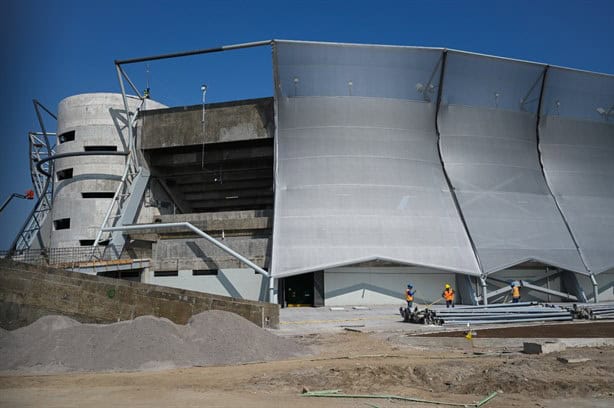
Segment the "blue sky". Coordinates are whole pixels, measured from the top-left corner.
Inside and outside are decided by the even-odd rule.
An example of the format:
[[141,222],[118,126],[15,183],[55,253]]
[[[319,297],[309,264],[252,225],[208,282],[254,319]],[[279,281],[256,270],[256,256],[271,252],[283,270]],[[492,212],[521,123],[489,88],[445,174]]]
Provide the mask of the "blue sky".
[[[119,88],[114,69],[113,60],[275,38],[285,39],[446,47],[614,74],[614,1],[537,1],[358,1],[167,1],[66,1],[7,0],[0,18],[2,74],[0,122],[3,144],[1,149],[0,200],[15,192],[23,192],[31,187],[28,159],[27,131],[39,129],[31,101],[34,97],[55,112],[61,99],[74,94],[89,92],[118,92]],[[200,103],[200,83],[208,83],[207,101],[220,101],[272,95],[271,55],[268,47],[243,51],[186,58],[168,61],[152,62],[149,66],[152,97],[170,106]],[[31,202],[16,199],[0,215],[0,249],[7,249],[31,209]],[[128,67],[128,73],[144,89],[147,75],[145,63]]]

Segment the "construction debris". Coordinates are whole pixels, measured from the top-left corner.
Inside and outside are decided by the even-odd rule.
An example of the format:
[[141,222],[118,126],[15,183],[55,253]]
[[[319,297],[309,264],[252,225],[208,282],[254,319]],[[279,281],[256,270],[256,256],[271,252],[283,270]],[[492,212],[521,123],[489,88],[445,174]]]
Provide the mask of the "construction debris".
[[614,319],[614,302],[605,302],[601,303],[595,303],[573,304],[573,306],[566,308],[573,313],[575,318],[580,319],[598,320],[607,319]]
[[401,307],[399,310],[404,322],[408,322],[420,324],[426,324],[427,314],[429,313],[429,309],[419,309],[416,307],[413,311],[407,308]]
[[349,327],[344,327],[345,332],[346,331],[362,333],[362,330],[357,329]]
[[498,392],[493,392],[485,398],[475,403],[471,403],[467,404],[441,401],[429,400],[419,398],[398,396],[398,395],[361,394],[345,394],[339,393],[339,390],[323,390],[321,391],[315,391],[303,392],[301,395],[305,397],[317,397],[340,398],[367,399],[378,399],[395,400],[428,404],[459,407],[482,407],[498,395]]
[[356,325],[349,324],[347,325],[340,325],[339,327],[343,328],[345,331],[362,333],[363,331],[358,328],[364,328],[365,326],[364,324],[360,324]]
[[565,345],[558,342],[546,342],[542,343],[524,342],[523,345],[523,353],[528,354],[546,354],[554,352],[558,352],[562,351],[566,349]]
[[557,360],[565,364],[570,364],[581,363],[586,362],[591,360],[588,358],[574,358],[558,357]]

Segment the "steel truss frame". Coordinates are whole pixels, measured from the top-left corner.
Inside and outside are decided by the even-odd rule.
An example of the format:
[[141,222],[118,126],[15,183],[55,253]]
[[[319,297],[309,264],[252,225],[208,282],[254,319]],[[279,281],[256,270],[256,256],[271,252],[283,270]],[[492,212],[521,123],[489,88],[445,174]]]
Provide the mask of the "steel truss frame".
[[[139,113],[148,96],[141,94],[122,66],[128,64],[196,55],[269,45],[273,42],[270,40],[266,41],[253,42],[192,51],[115,61],[116,72],[121,92],[126,117],[128,124],[128,148],[125,168],[120,183],[106,212],[93,245],[91,258],[104,258],[106,254],[106,249],[99,255],[98,245],[105,240],[115,240],[116,236],[121,243],[121,231],[108,229],[125,225],[121,221],[125,206],[129,205],[129,200],[131,193],[131,185],[138,175],[148,177],[148,173],[143,167],[138,154],[135,128]],[[140,100],[140,104],[135,113],[131,113],[126,90],[126,83]],[[114,248],[114,257],[120,257],[123,248]]]
[[[57,135],[53,132],[47,132],[43,117],[43,112],[52,118],[57,121],[57,116],[36,99],[34,99],[33,104],[37,118],[41,131],[32,131],[28,133],[30,175],[37,198],[33,208],[13,242],[9,251],[9,254],[29,249],[35,239],[39,234],[45,220],[52,207],[52,203],[54,184],[52,175],[53,173],[53,162],[48,159],[54,155],[55,149],[55,142],[49,139]],[[44,163],[44,167],[39,166],[39,163]],[[43,247],[42,237],[39,238]]]

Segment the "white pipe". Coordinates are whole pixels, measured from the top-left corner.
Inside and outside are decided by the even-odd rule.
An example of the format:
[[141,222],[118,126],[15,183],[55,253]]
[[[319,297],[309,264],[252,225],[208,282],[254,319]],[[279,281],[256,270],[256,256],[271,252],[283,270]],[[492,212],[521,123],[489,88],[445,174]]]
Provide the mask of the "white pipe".
[[578,298],[576,296],[566,293],[544,288],[540,286],[534,285],[528,282],[520,280],[521,287],[525,287],[531,290],[548,294],[559,297],[563,299],[568,299],[574,301],[578,301]]
[[598,294],[598,284],[595,278],[594,274],[590,274],[590,278],[593,286],[594,298],[594,303],[598,303],[598,298],[597,300]]
[[204,238],[216,246],[250,267],[260,274],[270,278],[270,274],[248,259],[220,242],[193,225],[187,222],[181,222],[177,223],[168,223],[146,224],[142,224],[103,228],[102,231],[129,231],[151,229],[162,229],[182,227],[189,229],[198,235]]
[[269,302],[272,303],[277,304],[278,300],[277,295],[275,289],[275,280],[273,277],[269,277]]
[[480,281],[482,288],[482,293],[483,305],[488,305],[487,285],[485,277],[480,277]]

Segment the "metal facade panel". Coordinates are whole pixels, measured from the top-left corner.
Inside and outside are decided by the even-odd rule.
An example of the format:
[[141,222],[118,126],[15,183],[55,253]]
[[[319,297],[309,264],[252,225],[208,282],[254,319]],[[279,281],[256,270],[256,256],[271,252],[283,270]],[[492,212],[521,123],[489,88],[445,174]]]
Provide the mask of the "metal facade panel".
[[480,273],[467,236],[445,180],[438,154],[433,91],[437,85],[441,51],[401,48],[303,44],[276,42],[276,97],[278,121],[276,143],[276,193],[272,271],[273,276],[279,277],[374,259],[381,259],[473,274]]
[[438,119],[442,155],[445,167],[455,192],[468,229],[474,243],[483,272],[489,274],[531,259],[581,273],[587,273],[573,239],[544,179],[540,163],[536,131],[537,110],[543,67],[537,65],[498,60],[479,56],[450,53],[445,66],[442,103]]
[[591,273],[600,273],[614,268],[614,77],[554,68],[548,73],[544,94],[544,101],[539,130],[543,164],[547,180],[577,242],[583,257]]

